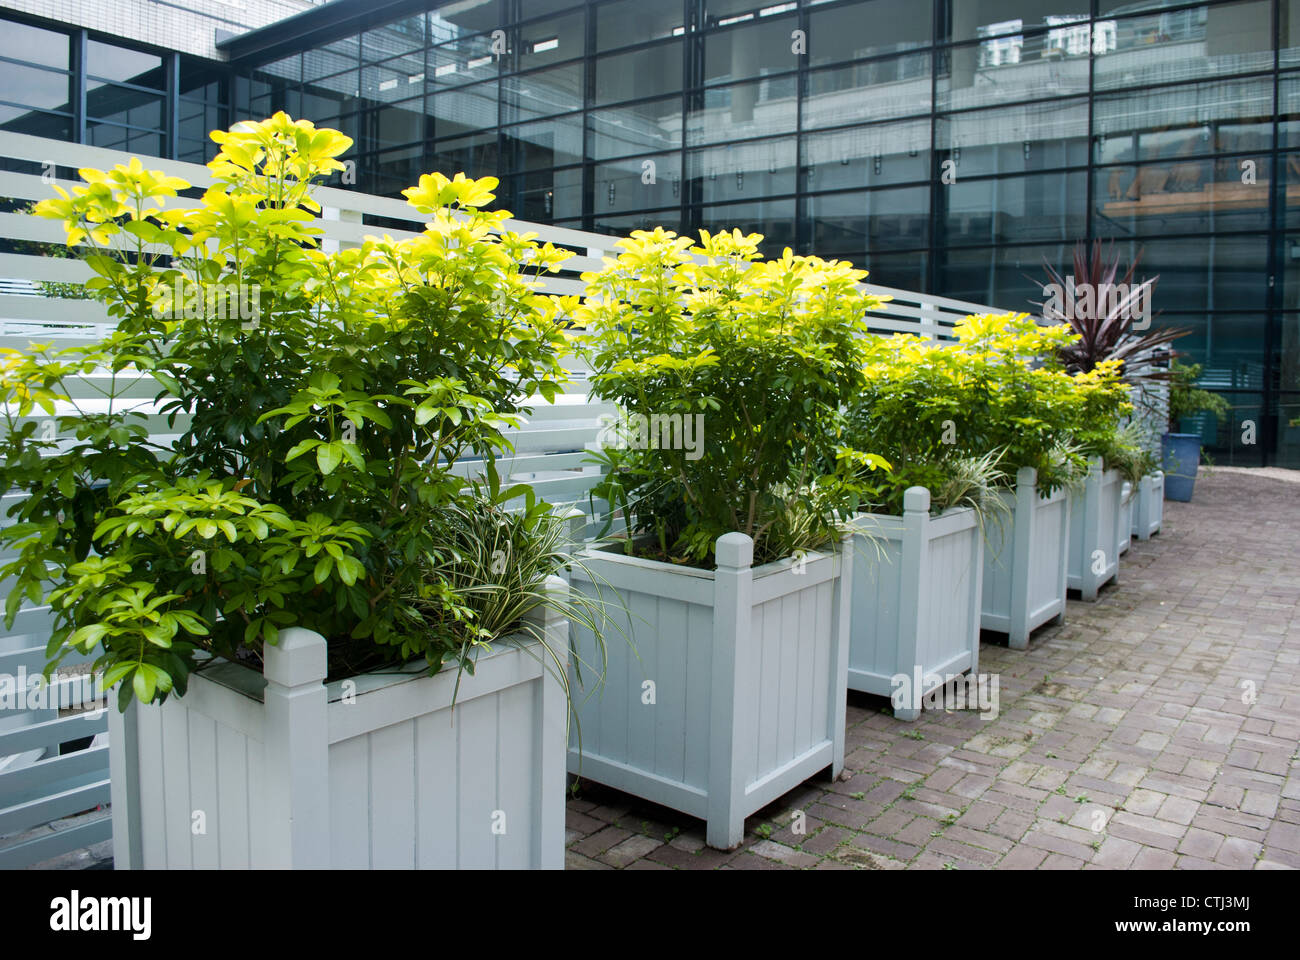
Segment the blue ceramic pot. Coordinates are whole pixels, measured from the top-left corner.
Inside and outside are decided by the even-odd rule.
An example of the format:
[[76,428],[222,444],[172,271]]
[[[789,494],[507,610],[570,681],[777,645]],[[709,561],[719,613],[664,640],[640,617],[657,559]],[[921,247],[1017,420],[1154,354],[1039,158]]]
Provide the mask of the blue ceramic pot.
[[1162,458],[1165,477],[1165,499],[1186,502],[1192,499],[1196,474],[1198,470],[1202,437],[1198,434],[1167,433],[1162,436]]

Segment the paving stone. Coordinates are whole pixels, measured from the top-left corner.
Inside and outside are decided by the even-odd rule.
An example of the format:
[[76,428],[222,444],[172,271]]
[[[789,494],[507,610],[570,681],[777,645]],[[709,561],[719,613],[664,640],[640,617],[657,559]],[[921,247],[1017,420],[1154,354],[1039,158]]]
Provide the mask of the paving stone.
[[633,835],[605,851],[598,857],[601,861],[617,867],[624,867],[654,851],[665,844],[651,837],[639,835]]
[[809,853],[799,851],[770,840],[765,839],[753,845],[748,851],[760,856],[799,868],[806,868],[815,865],[819,858]]

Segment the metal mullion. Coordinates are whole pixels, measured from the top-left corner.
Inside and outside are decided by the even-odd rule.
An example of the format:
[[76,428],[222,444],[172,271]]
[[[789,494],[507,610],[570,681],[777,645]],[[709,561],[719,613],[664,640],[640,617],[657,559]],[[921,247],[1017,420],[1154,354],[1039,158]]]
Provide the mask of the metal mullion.
[[72,58],[74,82],[73,109],[75,142],[87,143],[87,71],[88,33],[84,28],[72,35]]

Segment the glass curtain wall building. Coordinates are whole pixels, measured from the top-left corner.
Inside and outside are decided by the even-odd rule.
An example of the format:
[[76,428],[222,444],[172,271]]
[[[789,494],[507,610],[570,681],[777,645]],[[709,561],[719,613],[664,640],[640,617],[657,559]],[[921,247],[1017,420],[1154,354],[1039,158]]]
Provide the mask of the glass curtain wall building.
[[1225,394],[1236,409],[1227,426],[1205,425],[1210,452],[1221,462],[1299,466],[1300,370],[1300,0],[1222,0],[1212,3],[1094,0],[589,0],[336,0],[319,8],[221,43],[227,62],[125,46],[111,38],[27,20],[0,29],[0,128],[201,162],[213,153],[207,131],[280,109],[343,130],[356,140],[357,190],[393,195],[430,170],[499,176],[501,202],[521,218],[617,234],[657,224],[683,231],[737,227],[765,234],[769,254],[784,248],[854,261],[877,283],[1027,311],[1042,296],[1043,260],[1066,272],[1075,240],[1111,239],[1125,260],[1142,253],[1141,275],[1157,277],[1154,324],[1188,327],[1179,348],[1204,365],[1204,384]]

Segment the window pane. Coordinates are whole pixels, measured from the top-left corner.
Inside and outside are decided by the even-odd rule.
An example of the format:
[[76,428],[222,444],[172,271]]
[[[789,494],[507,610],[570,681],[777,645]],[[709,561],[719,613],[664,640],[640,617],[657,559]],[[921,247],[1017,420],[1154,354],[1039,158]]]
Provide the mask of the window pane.
[[743,200],[749,197],[794,193],[796,181],[796,143],[793,137],[785,139],[729,144],[704,150],[691,151],[687,156],[687,174],[701,203],[709,203],[727,200]]
[[356,68],[359,62],[359,39],[354,36],[316,49],[306,50],[303,55],[303,80],[310,81],[333,75]]
[[564,170],[539,171],[520,175],[511,178],[508,207],[516,218],[531,221],[549,222],[558,217],[562,218],[580,216],[582,212],[582,168],[571,168]]
[[682,90],[682,45],[679,41],[625,53],[601,57],[595,60],[595,97],[597,103],[610,103],[625,100],[647,98]]
[[[1262,390],[1264,377],[1263,354],[1259,347],[1266,339],[1267,318],[1261,314],[1218,313],[1212,314],[1184,314],[1165,312],[1153,321],[1153,328],[1180,328],[1190,332],[1176,342],[1176,349],[1187,356],[1184,362],[1204,364],[1200,383],[1208,388],[1224,390]],[[1163,280],[1156,286],[1157,297]]]
[[435,145],[432,154],[425,162],[423,172],[436,170],[450,176],[457,172],[463,172],[468,176],[475,178],[498,175],[498,136],[493,131],[470,136],[438,141]]
[[71,118],[13,106],[0,104],[0,129],[7,131],[60,140],[72,140]]
[[1078,172],[984,180],[970,180],[963,178],[945,186],[941,193],[944,212],[939,222],[939,243],[947,245],[1055,241],[1071,242],[1086,235],[1086,174]]
[[829,258],[848,258],[859,264],[866,255],[874,251],[923,247],[928,243],[929,187],[907,188],[811,196],[806,201],[811,239],[811,253]]
[[939,54],[939,73],[936,86],[939,108],[955,109],[1087,92],[1089,71],[1088,47],[1070,44],[1056,45],[1055,34],[1048,33],[1025,38],[1018,35],[991,40],[981,44],[956,47]]
[[585,12],[580,9],[569,14],[526,24],[518,28],[519,42],[518,69],[524,70],[564,61],[583,56],[585,51]]
[[368,100],[378,102],[392,102],[406,99],[423,93],[424,69],[422,56],[395,58],[373,66],[364,67],[361,72],[361,95]]
[[1252,183],[1244,183],[1241,158],[1202,158],[1144,165],[1101,168],[1095,172],[1094,193],[1096,208],[1094,231],[1101,236],[1181,235],[1219,231],[1268,230],[1269,221],[1269,158],[1263,156],[1250,158]]
[[[161,89],[164,81],[161,56],[115,46],[92,40],[87,43],[87,74],[102,80],[124,82]],[[99,83],[91,80],[88,84],[88,89],[94,89]]]
[[916,291],[925,291],[928,283],[927,267],[929,255],[923,252],[885,253],[871,252],[861,259],[854,257],[842,257],[838,259],[849,259],[857,268],[868,270],[866,283],[898,289]]
[[706,26],[725,25],[729,22],[744,22],[776,14],[793,7],[794,3],[782,3],[778,0],[705,0],[703,7]]
[[796,129],[797,119],[796,76],[789,76],[722,87],[709,88],[697,97],[704,105],[688,111],[686,126],[687,145],[698,145],[725,140],[733,140],[759,136],[788,133]]
[[367,31],[361,35],[361,48],[363,60],[367,62],[381,61],[400,55],[420,51],[428,44],[427,23],[426,16],[422,13],[392,22],[374,30]]
[[857,3],[810,13],[808,31],[809,63],[819,65],[902,51],[929,45],[932,37],[932,5],[911,0],[876,0],[870,3]]
[[871,186],[927,180],[930,176],[930,120],[910,120],[896,124],[852,127],[830,133],[806,135],[803,139],[803,158],[807,190],[840,190],[846,187]]
[[928,180],[931,175],[930,144],[930,123],[927,118],[885,125],[872,125],[804,136],[803,162],[808,171],[806,189],[824,190]]
[[359,95],[359,73],[356,69],[330,77],[321,78],[304,85],[304,90],[314,96],[336,101],[355,100]]
[[1278,40],[1280,65],[1284,67],[1300,65],[1300,0],[1278,0],[1280,11],[1280,27]]
[[365,184],[364,189],[380,195],[397,196],[405,189],[418,183],[420,175],[427,172],[423,147],[407,147],[366,156],[358,165],[360,169],[360,178]]
[[1209,310],[1259,310],[1265,306],[1268,291],[1267,242],[1265,237],[1219,237],[1212,242],[1189,243],[1186,239],[1162,240],[1143,243],[1118,241],[1115,247],[1125,261],[1131,260],[1140,247],[1143,253],[1141,271],[1148,276],[1160,276],[1153,298],[1154,310],[1198,312]]
[[[326,125],[327,121],[345,114],[353,113],[357,106],[357,99],[352,95],[355,91],[339,91],[322,88],[312,88],[297,98],[298,107],[296,112],[289,108],[290,115],[307,117],[319,125]],[[290,93],[286,98],[286,107],[292,107],[296,98]]]
[[1026,172],[1057,167],[1086,164],[1088,152],[1088,108],[1086,100],[1066,100],[990,110],[975,111],[937,118],[935,126],[935,149],[954,161],[958,180],[1000,173]]
[[422,96],[408,101],[366,111],[363,119],[364,149],[380,148],[423,141],[428,134]]
[[1094,130],[1097,163],[1178,159],[1217,152],[1266,150],[1272,138],[1272,89],[1270,80],[1241,80],[1198,84],[1095,97]]
[[[1290,313],[1281,316],[1280,356],[1277,366],[1281,375],[1281,390],[1295,392],[1293,402],[1300,407],[1300,314]],[[1288,306],[1300,305],[1300,288],[1293,293],[1288,285]],[[1295,437],[1300,447],[1300,432]],[[1300,417],[1300,408],[1292,416]],[[1288,270],[1293,269],[1289,261]],[[1300,431],[1300,423],[1296,429]]]
[[1043,259],[1061,269],[1073,250],[1073,243],[1041,246],[986,248],[979,249],[955,248],[936,251],[936,290],[945,296],[1008,311],[1022,311],[1036,314],[1040,310],[1030,301],[1040,301],[1042,289],[1038,279],[1043,273]]
[[502,17],[498,0],[461,0],[429,12],[429,30],[433,42],[453,40],[468,34],[490,32],[501,27]]
[[264,75],[267,80],[284,80],[295,83],[300,82],[302,78],[302,69],[303,57],[299,53],[289,57],[263,65],[257,68],[257,74]]
[[91,117],[134,126],[160,128],[163,123],[163,96],[144,93],[127,88],[108,85],[103,85],[87,96],[87,114]]
[[[70,68],[70,39],[67,34],[43,29],[10,21],[4,21],[0,26],[0,56],[8,57],[30,63],[66,70]],[[6,99],[12,99],[12,94],[6,94]]]
[[680,35],[683,30],[682,4],[676,1],[649,3],[644,0],[618,0],[594,8],[596,20],[596,50],[601,52],[626,45]]
[[803,103],[803,125],[805,129],[848,124],[926,113],[931,110],[931,55],[923,53],[843,67],[811,71],[808,76],[808,91]]
[[955,42],[988,38],[1013,36],[1027,30],[1057,26],[1088,19],[1090,12],[1090,0],[946,0],[944,7],[949,39]]
[[180,107],[179,136],[182,141],[190,140],[198,142],[205,152],[212,143],[208,134],[215,130],[227,130],[230,125],[228,110],[223,106],[198,104],[182,101]]
[[583,162],[583,119],[581,113],[570,116],[552,119],[547,121],[505,128],[503,132],[506,154],[510,159],[509,168],[515,170],[526,170],[566,165]]
[[682,137],[682,97],[678,95],[670,98],[588,112],[588,122],[591,132],[589,148],[592,158],[599,159],[648,152],[653,152],[680,146]]
[[571,64],[527,74],[508,77],[502,81],[504,121],[513,121],[564,113],[582,108],[585,70],[582,61]]
[[438,93],[430,97],[428,111],[434,119],[434,134],[440,139],[450,136],[457,136],[468,131],[495,127],[498,122],[498,85],[494,82]]
[[743,234],[758,233],[766,237],[760,248],[766,258],[779,257],[785,247],[795,247],[795,205],[793,199],[780,200],[769,200],[717,206],[706,206],[699,208],[698,227],[714,233],[724,230],[740,229]]
[[524,0],[519,5],[519,14],[514,20],[519,21],[526,20],[531,18],[544,16],[560,11],[582,6],[583,0]]
[[479,35],[458,40],[430,50],[428,56],[428,68],[426,82],[442,86],[454,86],[497,77],[500,71],[498,58],[493,54],[491,35]]
[[704,79],[706,83],[735,81],[797,69],[800,57],[793,52],[791,34],[798,21],[792,17],[782,17],[734,26],[707,33],[704,38]]
[[87,125],[87,142],[92,145],[131,153],[158,156],[162,154],[162,137],[160,133],[142,132],[110,124],[89,121]]
[[1102,22],[1097,25],[1095,84],[1097,89],[1136,86],[1272,69],[1272,13],[1270,0],[1252,0],[1223,6],[1203,7]]
[[646,158],[633,158],[596,165],[594,172],[594,207],[598,216],[615,212],[667,207],[680,202],[682,186],[681,153],[670,153]]
[[53,110],[71,111],[71,76],[67,74],[4,62],[0,62],[0,99]]

